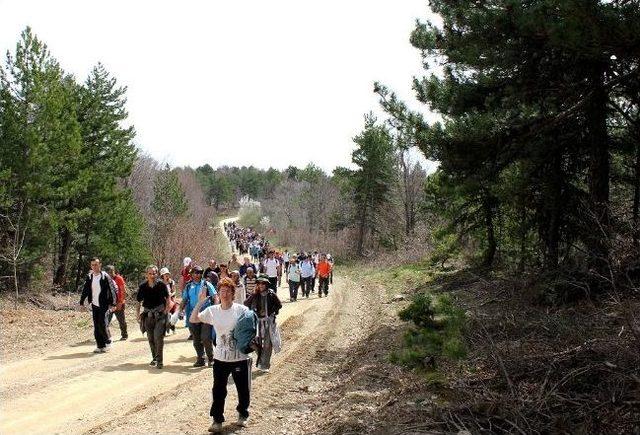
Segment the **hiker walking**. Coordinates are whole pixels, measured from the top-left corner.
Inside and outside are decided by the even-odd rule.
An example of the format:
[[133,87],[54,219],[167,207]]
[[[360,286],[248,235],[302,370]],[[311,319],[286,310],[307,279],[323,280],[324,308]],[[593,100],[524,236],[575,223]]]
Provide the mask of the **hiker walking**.
[[257,276],[255,273],[255,269],[251,267],[247,268],[247,273],[243,279],[246,293],[247,296],[252,294],[255,290],[257,282]]
[[190,319],[194,309],[198,302],[198,295],[203,288],[206,288],[207,296],[213,299],[214,303],[218,302],[216,290],[212,284],[206,281],[203,277],[203,269],[199,266],[194,266],[192,273],[192,280],[183,291],[182,300],[180,310],[186,313],[185,320],[191,334],[193,340],[193,344],[197,357],[194,367],[203,367],[205,364],[204,356],[206,352],[209,367],[213,364],[213,349],[211,325],[199,323],[191,323]]
[[294,302],[297,301],[298,289],[300,285],[301,277],[300,268],[297,262],[297,256],[293,255],[290,259],[288,266],[288,279],[290,298],[290,302]]
[[231,258],[227,265],[229,271],[239,270],[241,266],[237,259],[237,255],[234,253]]
[[291,257],[287,248],[285,250],[282,254],[282,260],[284,267],[285,279],[287,279],[288,281],[287,273],[288,275],[289,265]]
[[318,279],[319,284],[318,291],[318,297],[322,297],[323,292],[325,296],[328,296],[329,286],[329,281],[332,269],[331,265],[327,260],[326,254],[321,254],[320,259],[316,268],[316,275]]
[[198,301],[192,312],[189,320],[191,324],[200,323],[210,325],[214,329],[216,336],[216,346],[214,351],[212,401],[210,412],[213,422],[208,431],[213,432],[221,432],[224,420],[224,407],[227,394],[227,385],[230,374],[236,386],[238,397],[238,404],[236,408],[238,415],[237,424],[242,427],[246,427],[249,416],[248,410],[250,403],[251,371],[252,362],[238,341],[238,335],[247,323],[252,333],[255,333],[255,317],[247,317],[248,323],[242,320],[251,312],[246,306],[234,303],[235,291],[236,287],[230,278],[224,278],[219,281],[218,292],[220,299],[220,305],[213,305],[201,310],[208,297],[205,291],[201,291],[198,296]]
[[191,268],[195,265],[193,261],[190,257],[185,257],[183,260],[183,266],[180,272],[180,277],[179,288],[185,288],[185,287],[191,279]]
[[[169,291],[165,283],[158,279],[158,270],[156,266],[151,265],[146,268],[146,280],[140,284],[137,295],[137,299],[136,314],[141,327],[142,333],[146,332],[152,356],[151,366],[155,366],[159,369],[163,369],[163,355],[164,339],[167,327],[169,308],[170,310],[170,298]],[[142,305],[143,312],[139,313]]]
[[[159,273],[160,277],[167,287],[169,294],[169,311],[168,313],[171,319],[179,309],[179,304],[176,302],[175,297],[176,292],[175,291],[176,286],[175,282],[172,278],[170,271],[167,267],[161,268]],[[167,331],[166,329],[167,336],[170,330],[175,334],[175,323],[170,320],[167,324]]]
[[239,270],[241,277],[242,277],[246,276],[248,268],[252,268],[255,273],[256,267],[251,262],[249,257],[245,256],[244,259],[244,263],[240,266]]
[[302,293],[304,297],[308,298],[312,289],[312,280],[315,274],[315,269],[311,260],[310,256],[304,256],[302,262],[300,265],[300,269],[302,286]]
[[231,273],[231,278],[234,283],[235,287],[235,295],[234,302],[239,304],[243,304],[246,298],[246,290],[243,282],[240,277],[240,272],[237,270],[233,270]]
[[270,362],[273,351],[279,352],[280,349],[279,336],[276,326],[276,317],[282,305],[275,292],[269,286],[270,282],[269,278],[264,273],[258,276],[256,287],[253,294],[249,295],[244,304],[255,312],[258,318],[258,335],[262,348],[258,355],[257,366],[258,370],[268,373],[270,368],[271,362]]
[[269,283],[269,288],[273,290],[277,294],[278,273],[282,270],[278,261],[275,257],[275,252],[271,249],[268,253],[267,257],[264,261],[264,272],[267,276]]
[[97,346],[93,353],[105,353],[110,349],[111,341],[108,332],[107,316],[110,311],[115,308],[117,296],[117,289],[116,285],[109,275],[101,269],[101,261],[97,258],[93,258],[90,263],[91,267],[91,271],[86,277],[79,305],[84,306],[85,298],[91,304],[92,316],[94,328],[94,336]]
[[112,311],[118,322],[121,334],[120,340],[123,341],[128,339],[127,325],[125,318],[126,283],[123,277],[118,273],[113,265],[107,265],[105,268],[106,273],[112,278],[117,287],[115,308]]

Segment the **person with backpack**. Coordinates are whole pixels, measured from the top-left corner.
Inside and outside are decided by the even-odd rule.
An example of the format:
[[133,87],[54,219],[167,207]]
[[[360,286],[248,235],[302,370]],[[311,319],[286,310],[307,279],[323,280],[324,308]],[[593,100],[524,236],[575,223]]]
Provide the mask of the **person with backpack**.
[[297,259],[296,255],[292,255],[290,259],[288,266],[288,279],[290,298],[290,302],[294,302],[297,301],[298,289],[300,285],[301,276],[300,272],[300,268],[297,263]]
[[[146,268],[146,280],[140,284],[136,298],[137,300],[136,311],[137,319],[140,324],[142,333],[146,332],[152,356],[151,366],[156,366],[157,369],[163,369],[163,355],[164,339],[166,332],[168,320],[168,314],[170,307],[170,300],[169,291],[166,285],[163,281],[158,279],[158,270],[156,266],[151,265]],[[142,305],[143,312],[139,313]]]
[[113,265],[106,265],[105,270],[113,280],[117,287],[116,301],[116,305],[112,312],[115,316],[118,322],[121,334],[120,342],[128,339],[127,325],[125,317],[126,284],[123,277],[118,273]]
[[180,310],[185,313],[185,321],[193,339],[193,344],[197,357],[193,367],[201,367],[205,366],[204,356],[205,352],[208,359],[208,365],[212,367],[213,361],[213,347],[211,325],[199,323],[191,323],[189,319],[198,302],[198,296],[202,289],[206,289],[208,297],[213,298],[215,304],[217,301],[217,295],[214,286],[203,278],[203,269],[199,266],[195,266],[192,271],[192,279],[183,291]]
[[110,350],[111,340],[108,331],[108,326],[107,322],[109,313],[115,308],[117,299],[117,287],[115,283],[108,274],[101,269],[101,260],[98,258],[93,258],[90,263],[91,267],[91,271],[87,276],[84,283],[80,301],[80,305],[84,307],[85,298],[91,305],[92,314],[94,329],[94,336],[97,346],[93,353],[104,353]]
[[300,263],[300,268],[302,288],[302,293],[304,297],[308,298],[312,289],[312,281],[315,274],[315,269],[311,260],[310,256],[304,256],[301,265]]
[[272,250],[270,250],[267,257],[264,261],[264,272],[267,276],[269,281],[269,288],[273,290],[277,294],[278,280],[278,276],[281,271],[281,267],[279,261],[275,257],[275,252]]
[[264,373],[268,373],[270,369],[270,361],[275,345],[277,353],[279,351],[280,343],[274,342],[278,335],[276,324],[276,317],[282,305],[276,293],[269,287],[270,281],[268,275],[262,274],[258,276],[256,287],[253,294],[249,295],[244,304],[255,312],[258,318],[258,337],[262,348],[257,359],[257,366],[258,370]]
[[[247,354],[247,345],[240,346],[236,337],[236,327],[249,310],[246,306],[234,303],[235,291],[235,286],[231,278],[222,278],[218,285],[218,292],[220,299],[220,304],[210,306],[201,311],[208,297],[206,291],[201,291],[198,296],[198,301],[191,313],[190,320],[191,324],[201,323],[211,325],[216,335],[216,346],[214,351],[212,401],[210,412],[213,422],[208,432],[222,432],[222,424],[225,420],[224,415],[224,407],[227,394],[227,386],[229,375],[232,376],[238,395],[238,404],[236,408],[238,415],[237,424],[242,427],[246,427],[249,415],[251,376],[251,369],[252,361]],[[252,324],[254,328],[253,335],[255,335],[255,319]]]
[[[167,267],[162,267],[159,272],[161,280],[165,283],[169,292],[170,303],[169,312],[169,318],[175,315],[179,308],[179,304],[176,302],[175,297],[176,291],[175,293],[176,284],[172,277],[170,272]],[[167,321],[167,327],[166,334],[168,335],[171,330],[175,336],[175,322]]]

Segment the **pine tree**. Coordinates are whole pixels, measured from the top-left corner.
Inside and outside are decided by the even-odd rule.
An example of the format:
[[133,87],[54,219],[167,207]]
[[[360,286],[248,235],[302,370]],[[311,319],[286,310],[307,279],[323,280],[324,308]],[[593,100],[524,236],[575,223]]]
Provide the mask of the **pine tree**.
[[367,231],[376,232],[376,216],[379,212],[379,208],[383,206],[391,190],[391,186],[395,179],[394,168],[394,149],[391,137],[386,127],[376,124],[377,120],[371,113],[365,117],[365,125],[363,131],[353,139],[357,146],[352,155],[352,162],[359,168],[353,172],[352,180],[354,188],[354,198],[357,210],[358,232],[358,241],[357,246],[358,252],[362,255],[364,251],[365,241]]

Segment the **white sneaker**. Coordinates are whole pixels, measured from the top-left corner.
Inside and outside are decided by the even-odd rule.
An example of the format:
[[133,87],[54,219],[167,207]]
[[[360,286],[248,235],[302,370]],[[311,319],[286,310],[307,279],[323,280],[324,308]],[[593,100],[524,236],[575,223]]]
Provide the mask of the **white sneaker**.
[[103,349],[102,347],[102,353],[105,353],[110,351],[111,349],[110,345],[106,345]]
[[104,353],[104,352],[103,348],[97,348],[93,350],[93,353],[99,354],[100,353]]
[[222,423],[213,422],[211,426],[209,427],[208,432],[214,433],[218,433],[222,431]]
[[247,425],[248,417],[243,417],[242,415],[238,414],[238,416],[237,425],[241,427],[247,427]]

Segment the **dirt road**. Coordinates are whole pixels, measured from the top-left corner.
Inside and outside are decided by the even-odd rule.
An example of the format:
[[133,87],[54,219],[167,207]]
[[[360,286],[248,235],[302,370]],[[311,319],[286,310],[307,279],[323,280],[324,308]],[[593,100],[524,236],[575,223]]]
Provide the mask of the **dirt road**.
[[[92,354],[94,344],[88,340],[65,346],[52,343],[39,357],[22,360],[3,365],[0,371],[1,422],[0,434],[25,433],[205,433],[210,421],[208,416],[212,378],[211,369],[192,368],[195,356],[191,341],[187,341],[187,329],[181,328],[176,335],[167,338],[164,351],[165,368],[161,371],[149,366],[150,354],[146,338],[137,329],[130,334],[129,341],[115,343],[111,352],[97,355]],[[313,418],[314,409],[323,403],[318,394],[331,376],[331,365],[340,360],[341,355],[366,327],[368,317],[362,311],[375,296],[338,274],[328,298],[319,299],[313,293],[311,298],[292,303],[285,302],[277,321],[283,326],[284,346],[282,352],[274,356],[271,374],[254,376],[252,390],[251,425],[241,433],[290,433],[303,432]],[[235,421],[236,394],[231,384],[226,409],[227,420]],[[282,286],[278,292],[282,299],[288,301],[288,291]],[[227,425],[227,431],[235,430],[233,425]]]

